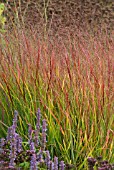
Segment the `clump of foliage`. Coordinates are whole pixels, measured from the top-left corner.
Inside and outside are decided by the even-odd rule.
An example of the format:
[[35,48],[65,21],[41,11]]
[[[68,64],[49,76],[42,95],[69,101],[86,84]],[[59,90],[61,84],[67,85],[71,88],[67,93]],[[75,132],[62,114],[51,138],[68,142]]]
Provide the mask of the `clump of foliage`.
[[[13,170],[17,170],[21,168],[33,170],[43,169],[52,170],[57,170],[72,169],[77,168],[73,165],[67,164],[65,166],[64,161],[62,161],[58,162],[58,157],[54,156],[54,159],[51,160],[51,158],[49,150],[46,150],[46,138],[47,124],[45,119],[42,120],[42,127],[40,123],[41,116],[40,109],[38,109],[36,117],[36,128],[37,129],[33,130],[31,124],[28,124],[28,140],[29,141],[25,142],[28,146],[28,150],[24,150],[22,138],[16,131],[17,125],[18,116],[18,112],[16,110],[14,113],[14,117],[12,126],[8,128],[8,131],[6,139],[1,137],[0,142],[0,161],[1,167],[0,165],[0,170],[4,170],[8,169]],[[114,168],[114,164],[109,164],[108,160],[103,161],[101,156],[100,156],[96,158],[98,159],[91,158],[93,157],[88,157],[87,162],[88,160],[88,169],[90,170],[94,170],[94,168],[97,168],[97,170],[113,170]],[[39,132],[42,131],[41,133]]]

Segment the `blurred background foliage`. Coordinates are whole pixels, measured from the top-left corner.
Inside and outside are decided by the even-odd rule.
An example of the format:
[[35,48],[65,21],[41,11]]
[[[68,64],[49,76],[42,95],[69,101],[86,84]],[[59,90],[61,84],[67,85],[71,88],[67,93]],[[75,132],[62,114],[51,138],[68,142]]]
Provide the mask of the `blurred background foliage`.
[[64,28],[66,28],[72,30],[73,32],[77,29],[83,30],[87,29],[93,32],[95,32],[103,30],[103,29],[108,31],[109,32],[113,30],[114,26],[114,1],[112,0],[60,0],[0,0],[1,3],[5,3],[6,9],[3,14],[7,17],[7,22],[6,27],[11,29],[13,25],[18,25],[18,26],[30,29],[35,29],[40,33],[45,30],[46,32],[47,30],[49,35],[54,35]]

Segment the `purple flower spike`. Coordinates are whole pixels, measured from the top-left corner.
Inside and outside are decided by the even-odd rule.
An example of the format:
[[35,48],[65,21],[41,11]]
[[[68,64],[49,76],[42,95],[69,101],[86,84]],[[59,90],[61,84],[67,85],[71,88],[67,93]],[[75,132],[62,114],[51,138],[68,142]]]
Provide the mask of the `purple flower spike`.
[[42,151],[40,149],[39,152],[37,154],[37,160],[40,164],[41,163],[43,159],[42,156]]
[[45,132],[47,131],[47,127],[46,129],[47,126],[46,121],[44,118],[43,121],[42,131]]
[[7,138],[7,142],[11,141],[12,135],[12,127],[9,127],[8,130]]
[[38,168],[37,167],[36,154],[34,153],[31,157],[30,166],[30,170],[37,170]]
[[37,113],[37,119],[36,128],[39,132],[40,128],[40,123],[41,113],[39,107]]
[[15,128],[16,130],[17,125],[17,121],[18,113],[15,109],[14,114],[13,125]]
[[55,156],[54,159],[54,170],[58,170],[58,157]]
[[30,146],[30,142],[32,139],[32,128],[31,124],[28,124],[28,137],[29,139],[28,142]]
[[41,146],[42,150],[43,151],[44,151],[46,146],[46,133],[47,127],[46,129],[47,123],[46,125],[46,120],[44,118],[43,122],[42,131],[42,148]]
[[35,149],[34,142],[31,141],[30,146],[30,151],[33,153],[35,153]]
[[36,156],[35,149],[34,142],[31,142],[30,145],[30,150],[32,154],[30,164],[30,170],[37,170],[37,165]]
[[65,166],[64,161],[61,161],[59,166],[60,168],[60,170],[64,170]]
[[52,161],[50,161],[50,168],[51,170],[55,170],[54,167],[54,162]]
[[10,167],[14,167],[15,166],[15,162],[14,162],[16,157],[17,145],[17,138],[16,140],[17,134],[15,132],[15,127],[13,124],[12,129],[12,137],[10,143],[10,148],[11,148],[9,157],[10,159],[9,167],[10,165]]
[[47,169],[50,170],[50,154],[48,150],[46,152],[46,156],[45,161]]
[[17,133],[17,151],[19,154],[22,150],[22,139]]
[[15,162],[14,164],[15,159],[13,157],[11,160],[10,158],[9,168],[13,169],[15,165]]
[[34,136],[35,140],[35,146],[37,147],[39,143],[38,137],[40,130],[40,120],[41,114],[40,109],[38,109],[37,114],[37,120],[36,124],[35,137]]

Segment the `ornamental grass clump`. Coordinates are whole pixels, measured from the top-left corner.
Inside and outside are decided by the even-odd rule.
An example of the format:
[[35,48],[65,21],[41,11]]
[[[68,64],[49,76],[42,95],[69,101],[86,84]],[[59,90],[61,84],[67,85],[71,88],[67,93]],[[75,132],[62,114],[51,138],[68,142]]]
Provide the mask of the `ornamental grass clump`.
[[[13,125],[12,126],[8,128],[8,133],[6,139],[5,138],[1,138],[0,141],[0,161],[1,165],[0,170],[7,169],[13,170],[21,168],[27,168],[31,170],[37,170],[41,168],[51,170],[56,170],[61,169],[59,170],[64,170],[65,165],[63,160],[60,162],[60,166],[58,163],[58,157],[55,156],[53,161],[52,162],[49,150],[46,150],[46,139],[47,123],[45,119],[42,120],[42,129],[40,129],[40,117],[41,117],[40,113],[40,109],[38,109],[37,116],[36,130],[33,130],[31,124],[28,124],[28,142],[26,142],[29,148],[28,150],[24,150],[23,145],[22,147],[23,143],[22,139],[20,136],[16,131],[17,131],[17,128],[18,113],[16,110],[14,113]],[[37,136],[36,135],[40,134],[40,130],[42,130],[41,133],[41,139]]]
[[[0,123],[1,127],[0,138],[6,137],[8,127],[12,125],[13,112],[15,109],[19,111],[18,120],[18,126],[16,129],[23,140],[22,142],[24,149],[28,150],[28,143],[32,137],[35,146],[38,159],[43,163],[44,149],[49,150],[51,158],[54,158],[54,155],[63,160],[68,163],[77,166],[78,170],[87,169],[87,165],[86,161],[88,156],[103,155],[103,157],[113,163],[114,157],[114,107],[114,97],[113,93],[114,81],[114,56],[114,41],[113,36],[109,37],[99,32],[99,35],[95,37],[84,31],[84,33],[78,31],[71,34],[69,31],[65,38],[61,37],[61,33],[56,37],[47,37],[44,39],[36,34],[33,30],[30,33],[20,29],[12,33],[8,33],[3,37],[5,43],[0,50]],[[45,141],[45,134],[42,135],[42,127],[41,123],[36,125],[36,120],[41,118],[35,114],[40,106],[42,113],[42,121],[44,117],[48,125],[48,129],[46,132],[46,139],[47,141],[46,146],[41,142]],[[28,133],[28,124],[30,124],[32,132],[30,134],[30,139]],[[22,150],[23,154],[20,153],[19,159],[24,160],[23,156],[26,153]],[[51,165],[53,168],[54,160],[51,160]],[[31,156],[24,156],[27,160]]]

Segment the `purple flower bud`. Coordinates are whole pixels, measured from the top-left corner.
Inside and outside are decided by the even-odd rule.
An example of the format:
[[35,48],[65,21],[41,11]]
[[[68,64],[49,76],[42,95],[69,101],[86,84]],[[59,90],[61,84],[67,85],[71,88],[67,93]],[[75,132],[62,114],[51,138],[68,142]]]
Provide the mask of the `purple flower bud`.
[[58,170],[58,157],[55,156],[54,159],[54,170]]
[[64,170],[65,166],[64,161],[61,161],[59,166],[60,168],[60,170]]

